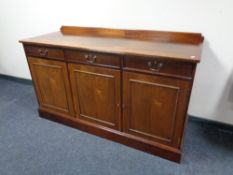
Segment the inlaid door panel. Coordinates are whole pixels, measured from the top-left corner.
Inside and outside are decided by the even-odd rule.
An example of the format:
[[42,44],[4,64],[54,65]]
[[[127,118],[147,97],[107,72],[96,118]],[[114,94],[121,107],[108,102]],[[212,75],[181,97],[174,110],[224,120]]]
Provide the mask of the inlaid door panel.
[[120,95],[120,71],[112,69],[83,65],[75,64],[69,64],[70,75],[74,100],[76,116],[79,119],[116,129],[120,129]]
[[124,132],[130,133],[140,137],[169,145],[180,145],[181,130],[182,131],[181,125],[177,124],[180,122],[184,122],[185,115],[187,108],[182,107],[187,105],[189,97],[189,92],[190,84],[187,82],[154,76],[152,76],[134,73],[124,72],[123,76],[124,82],[124,94],[123,98],[125,107],[123,113],[124,117]]
[[47,60],[33,57],[29,57],[28,60],[32,77],[34,82],[39,103],[40,103],[40,107],[68,114],[73,114],[73,110],[71,94],[71,90],[69,84],[68,78],[67,67],[65,63],[59,61]]

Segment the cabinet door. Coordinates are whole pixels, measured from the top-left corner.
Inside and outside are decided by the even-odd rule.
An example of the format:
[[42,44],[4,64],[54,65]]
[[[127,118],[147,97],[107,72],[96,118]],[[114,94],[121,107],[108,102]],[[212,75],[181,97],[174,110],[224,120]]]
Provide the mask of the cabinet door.
[[29,57],[28,60],[32,77],[35,87],[40,107],[46,109],[52,110],[56,112],[61,112],[67,114],[73,114],[72,100],[71,95],[71,90],[69,85],[67,67],[65,63],[64,62],[41,59],[33,57]]
[[163,78],[163,77],[140,74],[127,72],[123,72],[123,82],[124,86],[123,89],[124,94],[123,99],[125,107],[123,113],[124,132],[132,134],[141,138],[165,144],[172,146],[179,146],[181,140],[183,128],[186,116],[187,106],[189,98],[191,83],[187,81],[182,81],[177,79]]
[[112,69],[91,66],[75,64],[69,64],[70,75],[73,95],[74,99],[76,117],[80,120],[86,121],[91,123],[109,127],[115,129],[120,129],[120,124],[119,126],[120,120],[120,71]]

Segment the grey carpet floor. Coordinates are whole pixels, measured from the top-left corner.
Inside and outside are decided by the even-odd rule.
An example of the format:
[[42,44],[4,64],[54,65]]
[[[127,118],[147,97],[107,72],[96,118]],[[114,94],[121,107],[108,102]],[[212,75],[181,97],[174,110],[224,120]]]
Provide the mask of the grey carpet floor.
[[229,132],[220,132],[213,128],[206,127],[205,125],[195,121],[189,121],[185,138],[181,164],[177,164],[114,142],[70,128],[60,124],[39,118],[37,112],[37,103],[32,86],[0,78],[0,175],[96,175],[233,175],[233,134]]

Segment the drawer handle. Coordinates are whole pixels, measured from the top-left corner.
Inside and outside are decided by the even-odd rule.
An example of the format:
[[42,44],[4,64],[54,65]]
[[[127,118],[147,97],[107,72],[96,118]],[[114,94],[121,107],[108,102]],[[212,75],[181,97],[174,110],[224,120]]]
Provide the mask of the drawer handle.
[[152,61],[148,61],[147,66],[148,64],[149,70],[159,72],[157,71],[161,71],[160,70],[164,65],[164,63],[162,62]]
[[94,63],[96,60],[97,56],[94,54],[85,54],[86,61],[89,63]]
[[44,57],[48,55],[48,49],[39,49],[38,52],[39,50],[39,54],[40,56],[44,56]]

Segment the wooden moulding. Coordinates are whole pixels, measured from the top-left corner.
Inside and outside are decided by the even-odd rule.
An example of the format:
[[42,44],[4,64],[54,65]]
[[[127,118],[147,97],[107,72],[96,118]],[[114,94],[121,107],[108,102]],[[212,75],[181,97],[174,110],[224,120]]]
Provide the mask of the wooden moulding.
[[149,141],[147,143],[146,141],[128,134],[118,131],[110,129],[106,127],[101,126],[92,124],[91,123],[78,120],[68,115],[48,110],[48,109],[39,108],[38,111],[41,118],[43,118],[60,123],[92,134],[117,142],[142,151],[147,152],[154,155],[179,163],[180,163],[181,158],[181,154],[180,150],[166,146],[161,144],[153,145],[153,143]]
[[161,31],[141,30],[128,30],[116,29],[102,28],[82,27],[67,26],[63,26],[59,29],[63,34],[74,35],[103,37],[124,38],[129,39],[144,40],[149,41],[170,42],[175,43],[173,42],[192,44],[200,44],[203,42],[204,38],[201,33],[195,33],[177,32]]

